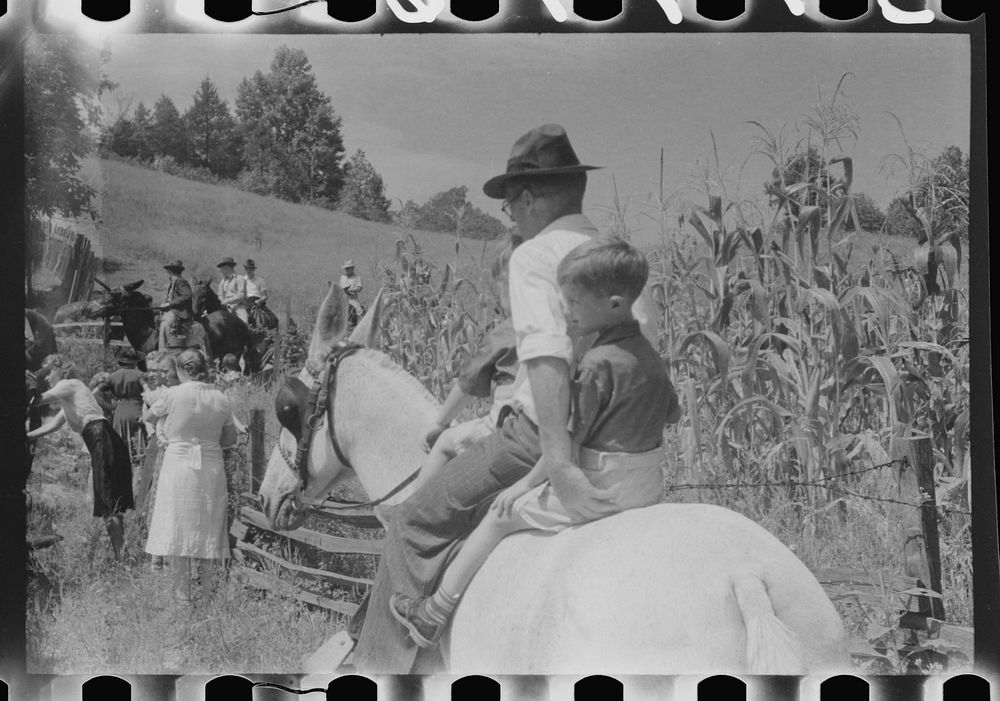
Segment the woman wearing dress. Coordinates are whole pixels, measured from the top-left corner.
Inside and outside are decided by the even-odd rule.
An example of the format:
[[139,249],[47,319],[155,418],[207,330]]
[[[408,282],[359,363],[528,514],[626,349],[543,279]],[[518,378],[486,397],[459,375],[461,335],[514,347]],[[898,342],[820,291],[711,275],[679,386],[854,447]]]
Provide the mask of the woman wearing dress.
[[[143,390],[142,397],[143,401],[142,418],[148,438],[136,498],[137,510],[144,528],[148,531],[151,521],[157,483],[163,461],[163,457],[166,440],[163,434],[163,418],[152,416],[149,411],[151,407],[169,387],[176,386],[179,382],[176,369],[175,355],[165,351],[153,350],[146,357],[147,372],[142,381]],[[150,568],[154,571],[161,571],[163,567],[163,556],[153,555]]]
[[209,383],[208,363],[202,351],[190,349],[179,354],[176,362],[179,385],[167,389],[150,407],[149,415],[164,418],[161,436],[165,439],[164,458],[157,482],[156,493],[146,550],[149,554],[170,557],[174,575],[174,595],[179,604],[185,607],[192,606],[192,565],[195,560],[199,562],[203,604],[207,602],[212,589],[216,563],[230,555],[227,527],[227,489],[223,461],[223,448],[234,445],[236,438],[231,406],[227,396]]

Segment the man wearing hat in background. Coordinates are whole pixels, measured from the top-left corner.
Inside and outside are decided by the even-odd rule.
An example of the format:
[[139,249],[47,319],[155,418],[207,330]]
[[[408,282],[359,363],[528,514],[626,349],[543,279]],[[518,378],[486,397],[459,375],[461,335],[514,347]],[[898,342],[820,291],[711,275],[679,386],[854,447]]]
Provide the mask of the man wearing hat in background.
[[244,277],[235,274],[236,261],[230,257],[226,257],[216,265],[221,271],[222,277],[219,282],[218,293],[220,300],[229,310],[237,315],[244,323],[248,323],[246,281]]
[[[550,481],[566,508],[594,518],[612,510],[613,493],[595,488],[571,459],[571,444],[568,430],[570,386],[569,366],[573,355],[556,278],[556,267],[565,254],[598,233],[595,227],[582,213],[587,171],[595,168],[580,163],[562,126],[548,124],[527,133],[514,144],[505,173],[486,181],[484,193],[503,202],[502,210],[515,221],[523,242],[512,254],[509,270],[512,313],[520,364],[515,385],[516,409],[527,421],[503,422],[497,433],[469,447],[391,512],[384,551],[367,605],[360,609],[350,629],[360,634],[352,662],[359,671],[379,673],[410,673],[413,669],[417,649],[390,611],[389,600],[394,591],[410,597],[429,597],[452,554],[479,521],[494,497],[528,473],[536,460],[544,462]],[[537,438],[531,441],[515,435],[521,426],[536,426]],[[502,451],[523,456],[499,464],[491,458]],[[541,446],[541,455],[534,454],[518,449],[531,442]]]
[[248,303],[255,304],[258,302],[266,302],[268,293],[265,281],[260,277],[256,275],[256,265],[254,259],[247,259],[244,265],[245,292]]
[[169,272],[169,282],[165,297],[165,303],[158,309],[165,312],[161,318],[159,330],[159,349],[164,349],[168,348],[167,337],[168,326],[175,324],[175,320],[179,319],[183,322],[189,322],[193,319],[192,292],[189,282],[181,276],[185,268],[180,260],[175,260],[162,267]]
[[364,314],[364,309],[359,300],[358,296],[363,289],[360,275],[355,272],[355,266],[352,260],[348,259],[343,266],[344,273],[340,277],[339,285],[344,291],[347,296],[349,305],[352,311],[352,323],[356,324]]

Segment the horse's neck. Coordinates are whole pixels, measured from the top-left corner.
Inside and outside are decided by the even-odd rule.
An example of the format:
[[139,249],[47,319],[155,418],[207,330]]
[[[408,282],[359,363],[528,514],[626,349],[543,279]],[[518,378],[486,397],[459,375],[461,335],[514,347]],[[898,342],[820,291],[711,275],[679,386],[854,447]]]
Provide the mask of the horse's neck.
[[[335,401],[335,426],[337,439],[369,496],[376,499],[383,496],[417,468],[426,456],[420,448],[426,424],[436,416],[439,406],[436,401],[419,382],[380,353],[372,351],[362,351],[344,359],[338,377]],[[394,504],[407,495],[408,489],[388,501]]]
[[205,296],[205,313],[210,314],[222,310],[223,306],[219,298],[215,294],[210,291],[206,291]]
[[144,347],[151,337],[156,337],[157,329],[152,309],[147,306],[144,298],[140,295],[133,294],[126,299],[126,308],[122,313],[122,321],[126,336],[132,346],[140,350]]

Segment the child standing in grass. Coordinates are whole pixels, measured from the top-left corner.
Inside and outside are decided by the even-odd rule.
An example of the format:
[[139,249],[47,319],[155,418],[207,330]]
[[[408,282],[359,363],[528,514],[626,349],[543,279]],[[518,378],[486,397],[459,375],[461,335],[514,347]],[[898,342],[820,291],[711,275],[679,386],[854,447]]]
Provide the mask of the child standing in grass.
[[[571,438],[578,455],[577,463],[594,486],[612,492],[617,512],[660,502],[663,493],[662,452],[661,443],[665,424],[677,418],[678,403],[663,360],[641,333],[631,311],[648,278],[648,264],[641,253],[620,238],[594,238],[568,253],[557,268],[558,281],[566,306],[566,317],[570,333],[579,338],[596,333],[596,339],[579,361],[571,387]],[[436,591],[431,597],[415,599],[396,593],[389,602],[393,616],[405,626],[414,642],[421,647],[436,644],[463,592],[491,551],[507,535],[527,528],[554,533],[587,520],[563,507],[539,462],[526,476],[499,494],[489,511],[446,570]]]

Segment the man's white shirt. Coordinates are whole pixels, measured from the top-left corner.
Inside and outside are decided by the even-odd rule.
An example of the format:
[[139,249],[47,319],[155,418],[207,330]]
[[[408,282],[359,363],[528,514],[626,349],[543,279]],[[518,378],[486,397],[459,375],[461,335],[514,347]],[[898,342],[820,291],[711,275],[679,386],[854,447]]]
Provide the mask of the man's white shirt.
[[[596,227],[583,214],[574,214],[557,219],[531,239],[525,241],[512,252],[509,267],[511,308],[519,364],[515,381],[514,400],[532,421],[538,422],[534,401],[524,362],[535,358],[550,357],[564,359],[571,367],[574,359],[573,344],[567,333],[563,299],[557,281],[557,266],[566,254],[598,233]],[[656,329],[648,312],[647,291],[633,304],[633,313],[645,335],[656,345]]]

